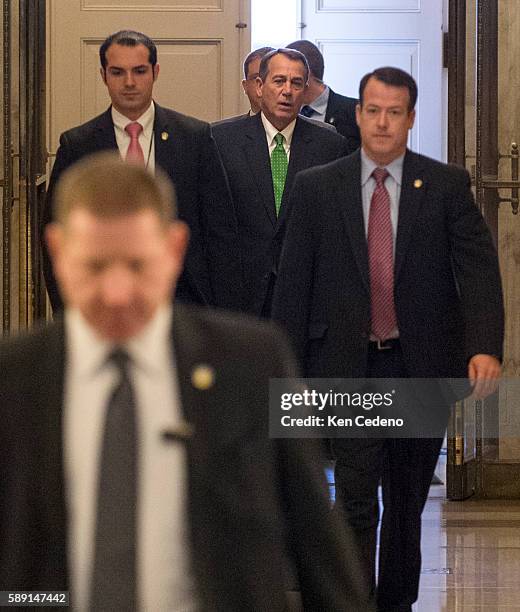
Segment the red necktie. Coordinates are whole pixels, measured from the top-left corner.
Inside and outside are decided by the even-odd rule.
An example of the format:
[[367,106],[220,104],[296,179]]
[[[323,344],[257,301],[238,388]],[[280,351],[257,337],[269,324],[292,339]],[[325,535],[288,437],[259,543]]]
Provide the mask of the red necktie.
[[125,131],[129,134],[131,140],[126,155],[126,161],[133,164],[145,166],[145,163],[143,151],[139,142],[139,136],[143,129],[142,125],[137,122],[132,122],[125,127]]
[[368,243],[371,301],[371,333],[380,340],[385,340],[397,326],[394,298],[394,276],[393,239],[390,209],[390,198],[384,183],[389,174],[385,168],[376,168],[372,174],[376,181],[376,186],[371,199],[369,216],[368,233]]

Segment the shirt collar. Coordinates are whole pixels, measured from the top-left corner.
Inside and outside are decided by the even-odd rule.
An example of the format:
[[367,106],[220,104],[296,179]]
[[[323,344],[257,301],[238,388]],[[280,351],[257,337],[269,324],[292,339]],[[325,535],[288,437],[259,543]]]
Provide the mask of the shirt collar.
[[317,114],[325,115],[329,97],[330,89],[327,85],[325,89],[310,103],[307,106],[311,107]]
[[[68,364],[81,377],[89,377],[93,376],[106,365],[109,356],[115,345],[113,342],[101,338],[86,320],[78,309],[68,308],[65,312],[65,322]],[[172,358],[171,335],[172,309],[171,305],[166,305],[159,308],[152,319],[138,335],[122,344],[136,366],[151,373],[160,372],[165,366],[169,367]]]
[[277,133],[281,133],[284,137],[288,147],[290,147],[295,126],[296,122],[296,118],[290,123],[282,130],[277,130],[269,121],[265,116],[263,112],[261,112],[261,118],[264,128],[266,132],[269,144],[272,144]]
[[363,187],[371,176],[375,168],[380,167],[384,167],[389,173],[399,186],[401,186],[403,166],[405,153],[404,153],[395,159],[389,164],[385,166],[378,166],[365,152],[363,148],[361,148],[361,183]]
[[170,304],[160,307],[152,319],[139,335],[129,340],[126,344],[129,353],[137,364],[141,367],[151,372],[159,372],[166,367],[169,369],[172,356],[171,329],[172,323],[172,306]]
[[[134,121],[140,123],[143,128],[143,132],[148,138],[152,132],[155,113],[154,101],[153,100],[147,110],[139,117]],[[130,123],[135,122],[129,119],[112,106],[111,108],[112,120],[115,127],[118,130],[125,133],[125,127]]]

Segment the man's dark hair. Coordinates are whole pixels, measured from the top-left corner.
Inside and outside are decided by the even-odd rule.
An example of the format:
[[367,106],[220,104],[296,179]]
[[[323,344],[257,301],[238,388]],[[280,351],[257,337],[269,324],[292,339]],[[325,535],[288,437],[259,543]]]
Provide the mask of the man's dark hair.
[[132,47],[142,44],[149,50],[149,61],[153,69],[157,62],[157,49],[153,41],[143,33],[131,30],[121,30],[107,37],[100,47],[99,52],[101,65],[104,71],[107,65],[106,53],[109,47],[113,44],[117,44]]
[[298,40],[287,45],[287,48],[298,50],[306,57],[309,67],[311,75],[317,80],[322,81],[324,73],[324,59],[322,54],[318,47],[315,44],[308,40]]
[[307,83],[309,76],[309,65],[304,55],[300,52],[294,49],[282,48],[277,48],[262,57],[259,68],[259,76],[262,81],[266,81],[265,80],[269,71],[269,63],[272,58],[278,54],[281,54],[294,61],[298,61],[303,64],[305,73],[305,83]]
[[361,79],[359,89],[359,95],[360,105],[363,106],[363,94],[369,79],[373,77],[379,81],[391,86],[400,87],[407,87],[409,94],[408,112],[411,112],[415,107],[418,92],[416,82],[410,74],[396,67],[381,67],[367,74]]
[[249,66],[252,61],[258,58],[262,58],[268,53],[274,50],[274,48],[269,46],[265,46],[252,51],[247,55],[244,61],[243,67],[244,73],[244,77],[247,81],[248,77]]

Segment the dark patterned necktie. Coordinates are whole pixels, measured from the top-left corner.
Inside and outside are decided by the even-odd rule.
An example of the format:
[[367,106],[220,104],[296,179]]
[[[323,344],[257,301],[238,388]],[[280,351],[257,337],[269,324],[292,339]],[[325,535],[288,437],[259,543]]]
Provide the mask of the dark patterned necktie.
[[93,569],[91,587],[90,610],[95,611],[121,611],[130,612],[136,609],[136,516],[137,494],[137,438],[136,409],[133,389],[129,376],[129,356],[123,349],[116,349],[109,359],[119,370],[119,380],[111,394],[107,408],[100,463]]
[[376,168],[372,174],[376,181],[376,186],[371,199],[369,215],[368,232],[368,243],[371,301],[371,332],[378,339],[385,340],[397,326],[394,298],[394,272],[393,237],[390,210],[390,198],[384,183],[389,174],[385,168]]
[[307,105],[305,105],[301,108],[300,113],[300,114],[308,118],[312,117],[315,113],[314,109],[311,107]]

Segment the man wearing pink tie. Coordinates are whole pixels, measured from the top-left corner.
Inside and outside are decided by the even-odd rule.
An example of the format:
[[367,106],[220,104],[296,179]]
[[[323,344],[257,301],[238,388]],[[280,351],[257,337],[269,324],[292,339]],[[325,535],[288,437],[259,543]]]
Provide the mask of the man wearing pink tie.
[[[147,35],[126,29],[109,36],[100,47],[101,77],[107,88],[112,104],[109,109],[99,116],[62,134],[51,177],[42,220],[42,237],[45,226],[53,220],[53,190],[58,179],[65,169],[83,157],[103,150],[118,149],[123,159],[143,165],[153,174],[156,167],[161,167],[175,184],[178,199],[179,217],[189,225],[190,239],[185,268],[176,290],[176,298],[184,301],[224,307],[234,304],[241,285],[240,256],[237,249],[237,222],[218,153],[207,123],[160,106],[153,100],[153,87],[159,75],[156,46]],[[55,311],[62,309],[62,300],[52,270],[46,247],[42,240],[44,256],[44,272],[50,300]]]
[[[420,423],[435,416],[437,433],[426,435],[415,428],[413,437],[398,437],[395,430],[371,436],[367,427],[355,436],[333,438],[332,447],[337,460],[335,468],[336,499],[345,507],[347,520],[357,536],[378,612],[410,612],[418,594],[421,560],[420,545],[421,519],[447,420],[448,389],[441,379],[468,378],[477,397],[484,397],[494,389],[500,374],[503,336],[503,305],[497,254],[489,231],[473,199],[469,175],[464,169],[440,163],[407,149],[408,134],[414,123],[417,88],[413,77],[399,69],[385,66],[362,78],[356,116],[361,135],[361,150],[339,160],[299,173],[292,189],[288,213],[289,219],[272,310],[273,318],[286,327],[308,378],[386,379],[437,379],[422,385],[433,391],[431,398],[423,392],[411,396],[411,417]],[[375,582],[376,541],[379,518],[378,485],[382,482],[384,512],[381,523],[377,592]]]

